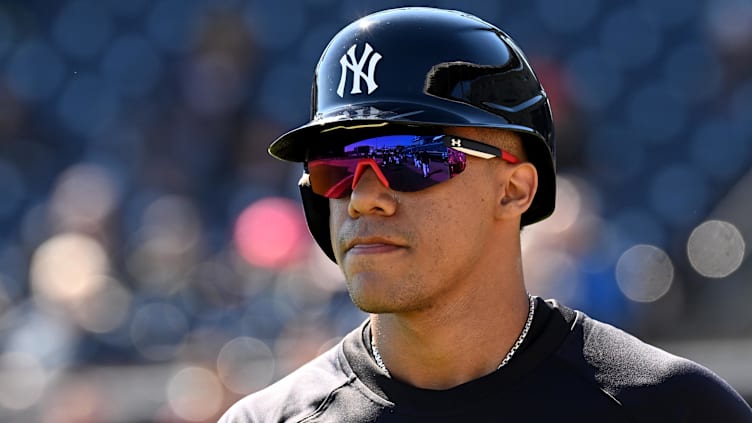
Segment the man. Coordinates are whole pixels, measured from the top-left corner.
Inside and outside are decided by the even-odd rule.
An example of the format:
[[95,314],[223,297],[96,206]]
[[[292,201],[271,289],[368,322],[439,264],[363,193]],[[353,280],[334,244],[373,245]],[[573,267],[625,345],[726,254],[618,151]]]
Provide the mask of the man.
[[[679,422],[751,422],[752,410],[734,390],[706,368],[645,344],[624,332],[554,302],[527,295],[521,263],[520,228],[544,219],[554,211],[555,185],[553,126],[547,97],[521,51],[508,36],[490,24],[468,14],[427,8],[404,8],[375,13],[347,26],[332,39],[316,69],[311,122],[280,137],[269,147],[272,156],[305,164],[300,187],[309,228],[322,250],[342,268],[353,303],[372,316],[335,347],[277,383],[238,402],[221,418],[222,422],[476,422],[518,421]],[[433,161],[429,179],[414,171],[412,163],[384,166],[385,158],[398,150],[458,159],[460,172],[449,172],[449,161]]]

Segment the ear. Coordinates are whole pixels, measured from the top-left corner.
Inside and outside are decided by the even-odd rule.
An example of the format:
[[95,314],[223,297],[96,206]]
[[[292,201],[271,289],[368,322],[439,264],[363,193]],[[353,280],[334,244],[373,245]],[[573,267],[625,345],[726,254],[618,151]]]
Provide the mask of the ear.
[[507,164],[499,169],[499,192],[497,206],[497,218],[502,219],[519,218],[531,205],[538,186],[538,175],[535,166],[528,162],[524,162],[513,165]]

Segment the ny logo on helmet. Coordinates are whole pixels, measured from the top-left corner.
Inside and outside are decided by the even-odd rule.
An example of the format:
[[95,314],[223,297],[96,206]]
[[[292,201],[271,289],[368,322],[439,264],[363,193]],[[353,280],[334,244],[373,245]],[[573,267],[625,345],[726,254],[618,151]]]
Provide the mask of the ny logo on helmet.
[[[346,54],[342,56],[340,60],[341,68],[341,76],[337,91],[337,93],[340,97],[344,97],[344,92],[348,69],[353,72],[353,82],[350,94],[361,94],[361,78],[364,79],[367,85],[367,94],[371,94],[378,86],[374,79],[376,65],[383,56],[376,51],[375,53],[373,49],[367,42],[362,55],[358,61],[355,56],[356,46],[355,44],[350,47]],[[366,64],[368,61],[367,74],[363,71]]]

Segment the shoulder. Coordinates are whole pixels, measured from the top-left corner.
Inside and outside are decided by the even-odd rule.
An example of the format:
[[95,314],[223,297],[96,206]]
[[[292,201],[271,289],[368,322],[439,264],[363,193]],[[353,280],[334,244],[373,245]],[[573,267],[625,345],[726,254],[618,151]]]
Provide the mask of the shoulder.
[[651,421],[662,415],[672,421],[708,421],[752,422],[752,411],[738,393],[715,373],[700,364],[678,356],[644,342],[620,329],[578,313],[577,321],[582,330],[583,356],[593,370],[595,379],[603,391],[616,399],[636,417],[643,417]]
[[690,362],[647,343],[624,331],[613,326],[591,318],[578,311],[577,324],[582,327],[583,347],[583,354],[588,362],[600,371],[602,377],[608,377],[608,381],[619,384],[657,384],[683,367],[692,366]]
[[351,382],[354,376],[343,369],[341,353],[342,343],[338,343],[335,347],[296,370],[277,382],[262,390],[245,397],[233,405],[220,419],[218,423],[238,423],[280,421],[299,421],[316,412],[332,393]]

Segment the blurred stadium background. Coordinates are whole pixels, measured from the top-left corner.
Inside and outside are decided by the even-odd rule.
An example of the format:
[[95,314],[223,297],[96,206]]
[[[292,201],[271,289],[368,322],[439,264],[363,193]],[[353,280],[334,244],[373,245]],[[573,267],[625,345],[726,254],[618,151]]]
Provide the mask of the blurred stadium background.
[[555,298],[715,370],[750,400],[752,396],[752,266],[745,245],[752,240],[752,6],[750,0],[403,1],[287,0],[120,0],[2,1],[0,10],[0,422],[209,422],[237,399],[272,382],[332,344],[364,318],[350,303],[337,269],[311,244],[298,203],[296,184],[301,168],[270,159],[265,150],[272,138],[307,120],[312,70],[329,37],[351,20],[374,11],[403,4],[460,8],[501,26],[523,46],[551,95],[559,135],[560,203],[553,219],[525,231],[526,271],[532,293]]

